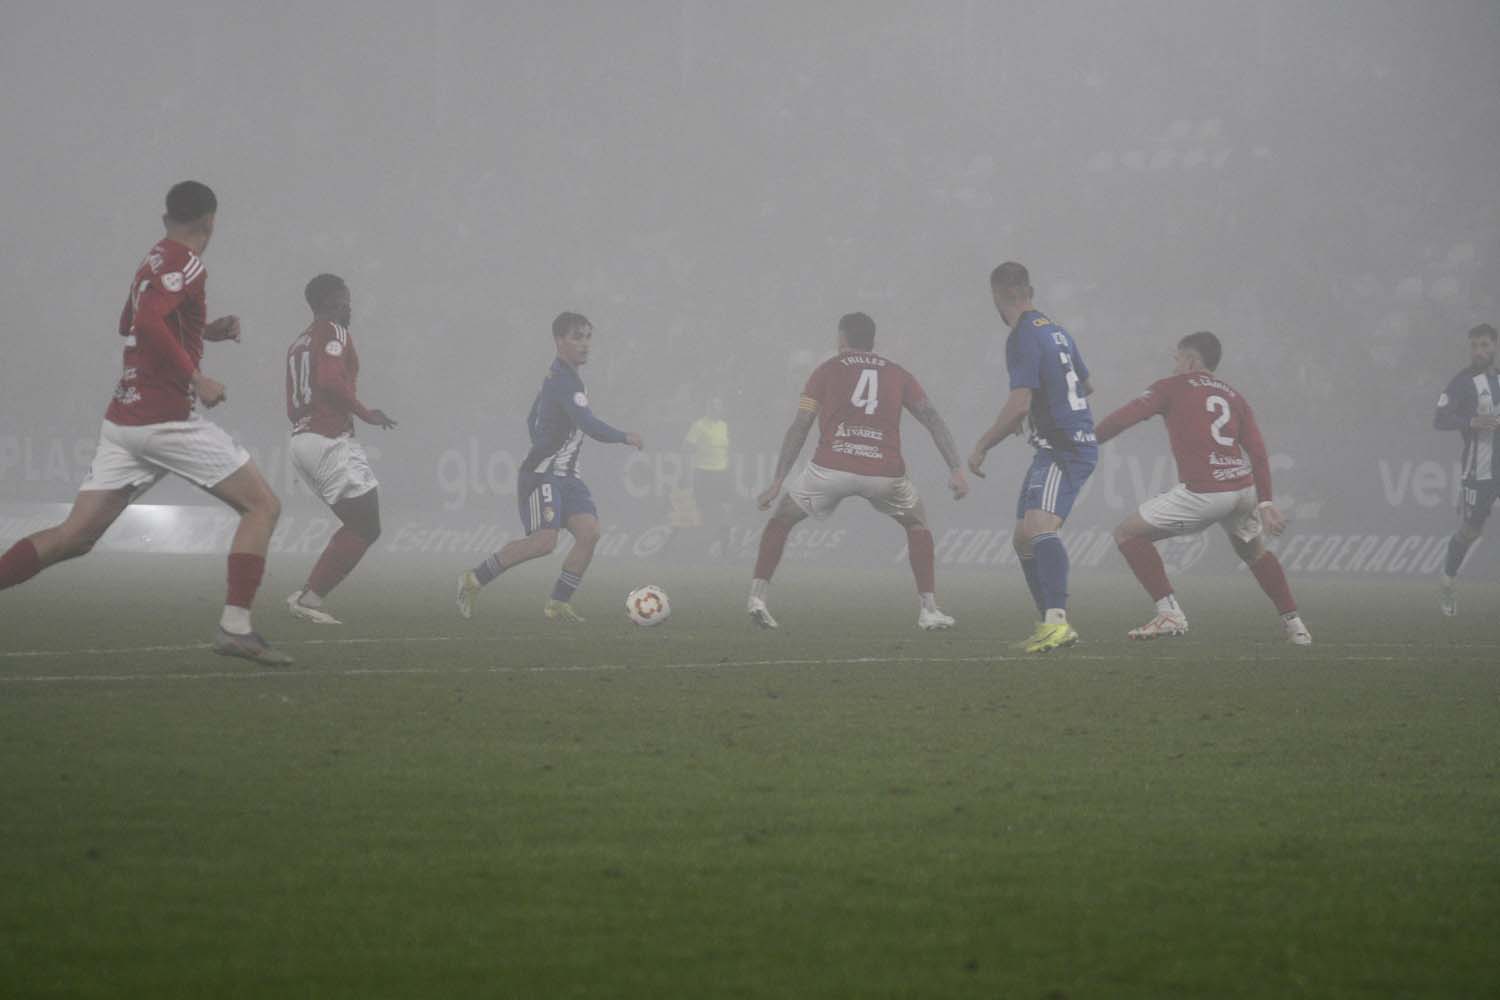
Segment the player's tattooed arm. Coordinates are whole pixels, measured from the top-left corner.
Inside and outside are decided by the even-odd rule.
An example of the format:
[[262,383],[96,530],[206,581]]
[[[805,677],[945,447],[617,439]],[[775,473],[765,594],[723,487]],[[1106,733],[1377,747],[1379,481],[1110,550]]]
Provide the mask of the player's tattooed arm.
[[768,509],[771,502],[780,492],[786,477],[795,463],[804,445],[817,415],[815,409],[801,408],[784,436],[773,482],[758,498],[758,506],[762,509]]
[[930,401],[926,400],[912,410],[913,417],[927,429],[944,460],[950,469],[959,469],[963,463],[955,440],[944,420]]

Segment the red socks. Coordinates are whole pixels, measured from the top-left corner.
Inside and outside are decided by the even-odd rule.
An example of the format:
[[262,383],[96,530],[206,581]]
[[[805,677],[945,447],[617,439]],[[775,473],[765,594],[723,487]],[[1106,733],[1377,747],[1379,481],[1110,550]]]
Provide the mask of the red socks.
[[306,585],[307,589],[320,597],[325,596],[338,585],[359,562],[369,547],[369,543],[363,537],[346,527],[340,527],[332,537],[311,572]]
[[0,590],[20,584],[35,576],[42,568],[39,556],[33,543],[27,538],[18,542],[0,557]]
[[1284,615],[1296,613],[1296,606],[1283,568],[1274,552],[1266,551],[1249,568],[1263,590],[1276,606],[1277,611]]
[[264,557],[247,553],[232,552],[228,557],[228,592],[225,604],[246,609],[250,609],[264,572],[265,562]]
[[767,524],[760,541],[753,579],[770,580],[781,559],[791,527],[783,521],[773,518]]
[[1138,580],[1154,601],[1160,601],[1174,592],[1167,576],[1164,564],[1154,543],[1149,538],[1134,536],[1117,546]]
[[934,541],[931,531],[925,528],[916,528],[907,530],[909,560],[915,578],[918,594],[930,594],[935,592]]

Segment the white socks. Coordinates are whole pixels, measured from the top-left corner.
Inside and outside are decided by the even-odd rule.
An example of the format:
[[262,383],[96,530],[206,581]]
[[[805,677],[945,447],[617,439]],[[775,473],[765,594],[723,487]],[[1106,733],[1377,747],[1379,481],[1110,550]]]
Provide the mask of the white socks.
[[249,609],[231,605],[226,605],[223,610],[220,621],[220,627],[231,634],[242,635],[252,632],[251,619],[251,613]]
[[751,584],[750,597],[764,602],[768,596],[769,581],[761,579],[753,579]]
[[1056,624],[1065,624],[1067,620],[1065,609],[1047,609],[1045,613],[1044,623],[1049,625]]
[[300,593],[298,599],[298,603],[306,607],[316,609],[321,608],[323,603],[321,597],[309,589],[304,588]]
[[923,593],[919,595],[921,609],[926,612],[935,612],[938,610],[935,599],[935,594],[931,593]]
[[1156,602],[1156,608],[1159,615],[1168,615],[1183,616],[1183,611],[1175,598],[1175,594],[1170,594]]

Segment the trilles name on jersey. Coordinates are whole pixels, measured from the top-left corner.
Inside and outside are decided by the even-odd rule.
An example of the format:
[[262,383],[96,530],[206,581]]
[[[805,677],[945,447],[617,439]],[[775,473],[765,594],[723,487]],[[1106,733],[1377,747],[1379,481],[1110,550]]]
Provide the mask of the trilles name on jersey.
[[900,439],[900,422],[903,409],[914,409],[926,403],[925,393],[912,375],[895,362],[870,352],[844,352],[818,366],[805,384],[799,409],[818,414],[820,436],[812,462],[820,467],[870,476],[897,477],[906,473]]

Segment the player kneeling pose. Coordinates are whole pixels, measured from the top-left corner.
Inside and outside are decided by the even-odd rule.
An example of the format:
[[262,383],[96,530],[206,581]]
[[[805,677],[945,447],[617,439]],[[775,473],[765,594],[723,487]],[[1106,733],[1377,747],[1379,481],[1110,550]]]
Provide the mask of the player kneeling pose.
[[1173,375],[1155,382],[1146,393],[1107,416],[1096,428],[1100,444],[1158,413],[1165,421],[1181,484],[1144,503],[1114,530],[1117,545],[1137,578],[1157,604],[1157,614],[1150,622],[1127,633],[1133,639],[1148,639],[1186,634],[1188,620],[1176,599],[1154,541],[1199,532],[1214,524],[1222,525],[1236,550],[1281,615],[1286,639],[1298,645],[1310,645],[1311,635],[1299,616],[1281,563],[1262,543],[1262,534],[1280,535],[1286,520],[1273,503],[1268,455],[1248,401],[1214,373],[1223,353],[1218,337],[1207,331],[1190,334],[1179,341]]
[[842,316],[838,326],[838,355],[819,366],[811,375],[802,394],[798,414],[784,437],[774,481],[758,498],[760,510],[770,510],[816,419],[820,425],[817,452],[777,507],[762,536],[747,607],[752,621],[765,628],[778,627],[766,604],[769,582],[780,560],[790,531],[807,516],[826,519],[846,497],[859,496],[906,528],[910,561],[920,599],[918,626],[925,630],[947,629],[955,620],[938,609],[935,598],[934,542],[925,517],[925,509],[905,471],[900,442],[900,423],[903,406],[927,428],[951,471],[948,485],[958,500],[969,490],[954,438],[914,377],[900,366],[873,352],[876,323],[862,312]]
[[341,624],[323,605],[323,600],[353,569],[380,535],[378,485],[362,446],[354,437],[353,416],[387,430],[397,425],[380,410],[367,409],[357,397],[359,361],[349,329],[352,312],[350,290],[341,277],[322,273],[307,283],[305,297],[314,314],[314,322],[292,343],[287,356],[287,415],[292,424],[291,457],[301,478],[330,508],[341,523],[314,566],[304,587],[289,596],[286,603],[293,616],[319,624]]

